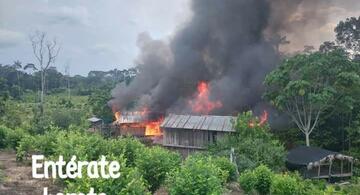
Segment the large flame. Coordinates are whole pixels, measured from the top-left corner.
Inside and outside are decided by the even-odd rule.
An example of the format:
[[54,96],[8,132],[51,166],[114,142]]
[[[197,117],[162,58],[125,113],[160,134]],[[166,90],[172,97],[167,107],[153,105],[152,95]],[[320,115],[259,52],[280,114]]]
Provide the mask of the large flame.
[[123,113],[125,115],[140,115],[145,118],[142,121],[134,123],[129,123],[126,122],[131,122],[129,121],[128,121],[123,118],[122,117],[122,113],[120,111],[115,112],[114,115],[116,120],[115,122],[121,123],[128,123],[125,125],[123,126],[120,125],[120,128],[132,127],[133,128],[144,128],[145,130],[145,136],[161,136],[162,134],[160,127],[161,124],[164,119],[163,117],[160,118],[156,120],[150,120],[146,119],[148,114],[149,114],[148,108],[144,107],[146,108],[141,109],[138,111],[131,112],[127,112]]
[[162,134],[160,127],[161,124],[163,120],[163,118],[160,119],[156,121],[154,121],[146,122],[145,126],[146,124],[145,135],[148,136],[161,136]]
[[211,101],[209,98],[210,92],[208,83],[207,83],[203,81],[200,81],[197,87],[197,92],[194,100],[190,100],[189,103],[189,104],[191,108],[194,113],[209,114],[212,110],[217,109],[222,107],[222,102],[218,100],[214,101]]

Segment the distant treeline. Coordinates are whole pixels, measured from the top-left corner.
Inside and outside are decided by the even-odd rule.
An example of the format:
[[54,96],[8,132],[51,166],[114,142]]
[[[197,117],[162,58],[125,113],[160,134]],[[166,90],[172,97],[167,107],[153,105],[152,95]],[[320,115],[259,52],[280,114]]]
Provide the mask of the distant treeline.
[[[78,95],[90,95],[92,91],[106,87],[107,88],[114,87],[117,83],[124,82],[128,83],[135,77],[138,72],[138,68],[133,68],[121,70],[116,69],[108,71],[90,71],[87,76],[83,76],[79,75],[71,76],[66,75],[58,71],[55,67],[51,67],[46,72],[46,93],[54,93],[65,92],[69,87],[71,90],[71,94]],[[21,97],[26,92],[35,92],[40,90],[41,84],[41,78],[40,71],[36,70],[31,64],[22,66],[20,61],[16,61],[11,65],[4,65],[0,64],[0,96],[5,97],[11,97],[17,99]]]

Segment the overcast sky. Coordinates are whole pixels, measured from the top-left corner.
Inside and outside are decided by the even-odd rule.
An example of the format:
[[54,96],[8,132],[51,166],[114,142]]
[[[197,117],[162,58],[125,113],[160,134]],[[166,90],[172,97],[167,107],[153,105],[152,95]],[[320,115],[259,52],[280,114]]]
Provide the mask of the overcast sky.
[[134,60],[138,51],[136,44],[137,35],[142,32],[147,31],[153,38],[165,39],[171,35],[175,30],[178,24],[183,22],[189,14],[188,0],[157,0],[155,1],[145,0],[44,0],[0,0],[0,63],[5,64],[13,63],[14,60],[19,60],[24,63],[35,62],[32,52],[28,34],[34,33],[36,30],[48,32],[48,36],[55,36],[60,43],[62,49],[57,61],[56,66],[59,71],[64,71],[65,64],[69,63],[71,74],[80,74],[85,75],[91,70],[99,70],[122,69],[134,66]]
[[[99,70],[122,69],[132,67],[138,52],[136,41],[138,34],[147,31],[153,38],[166,40],[175,32],[176,28],[190,17],[189,0],[0,0],[0,64],[11,64],[15,60],[19,60],[25,64],[29,62],[35,62],[28,36],[37,30],[47,32],[49,37],[56,37],[61,44],[62,49],[56,64],[59,71],[63,72],[66,64],[70,65],[71,75],[80,74],[85,75],[91,70]],[[354,15],[359,14],[360,4],[353,0],[328,0],[337,2],[330,13],[328,22],[314,28],[314,32],[307,32],[312,36],[296,44],[317,45],[319,41],[329,40],[334,36],[333,29],[338,20]]]

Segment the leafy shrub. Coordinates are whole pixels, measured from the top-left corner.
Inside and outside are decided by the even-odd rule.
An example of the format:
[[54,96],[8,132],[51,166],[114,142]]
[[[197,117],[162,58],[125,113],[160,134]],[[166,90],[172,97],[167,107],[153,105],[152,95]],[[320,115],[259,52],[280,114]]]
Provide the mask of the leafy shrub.
[[350,194],[358,194],[360,188],[357,184],[353,182],[352,184],[342,188],[338,186],[328,185],[325,181],[317,180],[303,179],[298,173],[294,173],[274,174],[270,169],[263,165],[262,165],[253,170],[247,170],[242,173],[239,178],[239,182],[243,190],[248,194],[263,194],[286,195],[290,194],[293,195],[309,195],[307,194],[315,195]]
[[346,195],[345,192],[344,192],[340,190],[335,189],[335,187],[333,186],[326,186],[328,187],[324,190],[323,194],[326,195],[335,195],[333,194],[340,195]]
[[209,162],[201,158],[188,158],[183,166],[179,169],[172,173],[168,178],[168,184],[169,194],[174,195],[179,195],[190,194],[194,195],[221,194],[223,190],[222,184],[224,180],[224,172],[220,168]]
[[347,186],[343,186],[343,189],[342,189],[345,194],[354,195],[356,195],[360,194],[360,177],[353,177],[351,181],[351,184]]
[[126,160],[126,166],[131,167],[135,166],[135,160],[140,156],[142,156],[145,150],[145,147],[141,142],[134,138],[130,137],[121,137],[117,139],[108,140],[107,143],[107,153],[105,154],[111,154],[115,156],[118,156],[122,154]]
[[[91,186],[94,188],[95,192],[100,193],[112,194],[121,195],[126,195],[130,194],[135,195],[147,195],[151,194],[147,190],[146,185],[138,169],[130,167],[125,167],[125,163],[121,164],[120,172],[121,176],[115,179],[113,178],[105,179],[101,178],[97,179],[92,179],[86,176],[79,178],[75,180],[69,180],[65,192],[69,192],[73,193],[75,192],[79,193],[88,192]],[[125,159],[117,159],[120,163],[125,161]]]
[[[314,188],[321,190],[325,190],[327,185],[327,182],[323,180],[314,180],[308,179],[302,180],[302,178],[298,179],[299,182],[304,182],[305,184],[305,186],[312,186]],[[298,176],[300,177],[299,174]]]
[[41,114],[40,110],[42,109],[36,107],[34,108],[33,109],[34,116],[33,119],[31,121],[31,127],[29,131],[32,133],[30,134],[42,134],[47,131],[47,129],[51,128],[52,124],[53,125],[49,114]]
[[8,128],[4,127],[5,126],[0,126],[0,149],[3,148],[7,147],[6,146],[6,131],[8,131]]
[[255,176],[252,171],[248,170],[246,170],[241,174],[239,178],[239,182],[242,188],[246,193],[250,193],[251,192],[255,189],[255,185],[257,181]]
[[70,132],[57,135],[56,140],[57,146],[54,151],[54,156],[63,155],[65,161],[69,161],[73,155],[77,156],[77,160],[85,160],[89,161],[92,160],[96,160],[102,155],[106,154],[106,141],[100,135],[83,133],[81,132]]
[[226,172],[227,174],[226,182],[235,181],[236,181],[237,176],[237,172],[236,167],[233,163],[231,163],[229,159],[224,157],[216,157],[211,159],[213,159],[213,161],[214,165],[220,168],[221,170]]
[[6,133],[5,145],[10,148],[15,150],[19,145],[20,140],[28,134],[25,130],[21,128],[11,129],[6,128],[5,134]]
[[252,171],[246,171],[240,175],[240,179],[239,180],[241,187],[243,187],[246,192],[250,192],[254,190],[255,190],[260,194],[269,194],[272,182],[272,181],[274,174],[269,168],[264,165],[261,165]]
[[180,165],[181,159],[179,154],[173,152],[169,152],[168,150],[158,147],[154,147],[146,150],[136,161],[136,166],[139,170],[143,176],[149,187],[149,190],[153,193],[162,185],[165,180],[167,174],[172,170],[176,168]]
[[53,129],[44,133],[46,134],[42,135],[35,136],[35,142],[36,151],[46,156],[50,156],[54,154],[55,153],[55,149],[57,146],[57,138],[59,135],[59,130],[55,128],[51,128]]
[[34,145],[34,143],[36,140],[36,138],[30,135],[26,135],[28,136],[24,136],[19,142],[19,144],[16,149],[16,160],[19,161],[27,160],[27,157],[36,149]]
[[260,125],[258,118],[253,116],[252,112],[246,112],[239,115],[236,120],[235,125],[236,132],[226,136],[222,139],[217,142],[217,144],[210,146],[210,151],[215,154],[219,154],[230,151],[232,147],[235,153],[236,161],[239,172],[241,172],[247,169],[254,169],[260,165],[263,164],[267,166],[273,170],[279,171],[284,167],[285,163],[285,149],[281,143],[278,140],[274,139],[270,132],[270,128],[268,124],[264,124]]
[[233,163],[232,164],[228,158],[216,156],[212,156],[208,154],[204,153],[196,153],[190,156],[189,155],[188,161],[193,160],[202,160],[212,164],[219,168],[222,172],[223,182],[224,183],[232,181],[236,181],[237,173],[236,167]]
[[261,165],[254,170],[254,174],[256,178],[255,188],[259,193],[260,194],[268,194],[270,190],[273,174],[271,170],[267,167],[265,165]]
[[57,109],[52,112],[51,113],[50,115],[52,123],[57,126],[65,129],[69,127],[71,125],[81,125],[82,121],[83,121],[84,115],[85,112],[82,110],[70,109],[67,108],[63,109]]
[[299,181],[295,178],[287,174],[283,174],[285,175],[275,175],[273,178],[272,184],[271,187],[271,194],[282,195],[290,195],[288,194],[295,195],[299,195],[304,194],[304,187],[301,182],[297,182]]

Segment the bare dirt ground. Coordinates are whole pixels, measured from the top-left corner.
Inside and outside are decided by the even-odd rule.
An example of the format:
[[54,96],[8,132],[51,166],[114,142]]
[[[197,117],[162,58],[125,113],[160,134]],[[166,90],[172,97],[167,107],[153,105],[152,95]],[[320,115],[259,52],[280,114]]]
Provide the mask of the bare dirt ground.
[[60,188],[54,184],[51,180],[41,179],[36,179],[32,178],[32,172],[30,163],[20,163],[16,162],[16,155],[14,151],[0,151],[0,168],[3,173],[4,177],[2,182],[0,182],[0,195],[43,195],[43,187],[48,187],[50,193],[55,194],[60,191]]

